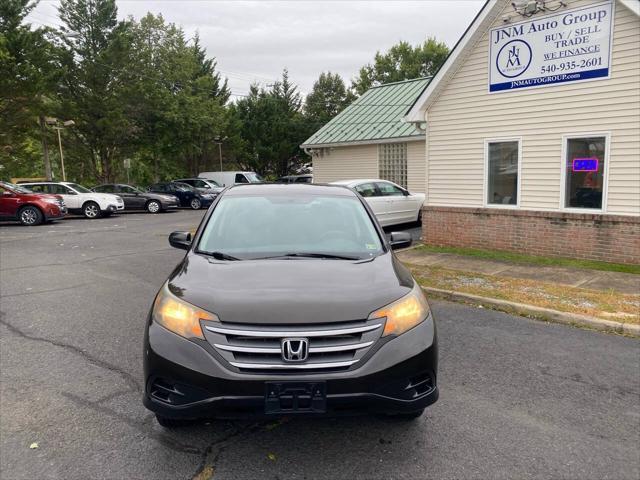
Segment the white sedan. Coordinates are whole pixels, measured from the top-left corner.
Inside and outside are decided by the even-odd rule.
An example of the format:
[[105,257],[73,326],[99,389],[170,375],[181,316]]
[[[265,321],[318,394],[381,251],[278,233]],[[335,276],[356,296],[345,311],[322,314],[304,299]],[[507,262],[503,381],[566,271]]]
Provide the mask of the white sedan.
[[359,179],[355,180],[344,180],[331,183],[338,185],[345,185],[355,190],[367,201],[377,218],[381,226],[386,226],[404,223],[415,222],[420,219],[420,212],[425,199],[425,194],[419,193],[412,193],[396,184],[387,180],[373,179]]

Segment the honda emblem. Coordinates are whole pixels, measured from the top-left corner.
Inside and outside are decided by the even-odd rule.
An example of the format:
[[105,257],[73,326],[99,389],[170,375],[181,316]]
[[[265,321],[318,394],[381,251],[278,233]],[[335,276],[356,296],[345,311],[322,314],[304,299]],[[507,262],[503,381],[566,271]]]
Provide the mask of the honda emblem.
[[309,351],[308,342],[308,338],[287,338],[282,340],[281,347],[282,358],[286,362],[302,362],[307,360]]

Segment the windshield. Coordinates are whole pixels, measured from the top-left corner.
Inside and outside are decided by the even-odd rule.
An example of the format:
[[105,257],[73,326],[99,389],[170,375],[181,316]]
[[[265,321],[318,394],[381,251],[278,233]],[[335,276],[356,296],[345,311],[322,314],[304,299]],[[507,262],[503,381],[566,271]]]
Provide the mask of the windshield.
[[93,193],[92,191],[78,184],[72,183],[65,184],[65,185],[80,193]]
[[264,181],[264,179],[259,175],[253,172],[247,172],[249,173],[244,173],[245,177],[249,180],[250,183],[260,183]]
[[351,257],[355,259],[367,259],[380,254],[383,250],[380,238],[364,207],[357,198],[340,196],[302,196],[276,195],[262,196],[226,196],[219,202],[204,229],[197,252],[213,254],[225,254],[241,260],[283,256],[288,257],[304,257],[304,254]]
[[0,182],[0,186],[6,187],[7,189],[11,190],[16,193],[22,193],[24,194],[33,193],[31,190],[25,187],[7,182]]

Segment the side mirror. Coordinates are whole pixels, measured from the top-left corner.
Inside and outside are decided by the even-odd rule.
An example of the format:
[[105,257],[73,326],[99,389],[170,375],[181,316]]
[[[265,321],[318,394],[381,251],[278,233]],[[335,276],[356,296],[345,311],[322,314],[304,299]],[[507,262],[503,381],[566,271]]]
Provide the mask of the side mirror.
[[402,191],[404,196],[410,196],[410,192],[408,190],[404,190],[404,188]]
[[392,232],[390,236],[390,244],[392,249],[396,249],[409,247],[412,243],[412,238],[409,232]]
[[170,234],[169,238],[169,242],[172,247],[185,250],[189,250],[191,246],[191,242],[192,240],[190,232],[179,231],[175,231]]

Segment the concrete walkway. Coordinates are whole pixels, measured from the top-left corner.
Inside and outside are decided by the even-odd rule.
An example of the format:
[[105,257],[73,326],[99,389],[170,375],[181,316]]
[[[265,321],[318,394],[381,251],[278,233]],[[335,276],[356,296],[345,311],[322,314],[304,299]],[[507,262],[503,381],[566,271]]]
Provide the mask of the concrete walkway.
[[396,253],[398,257],[404,262],[416,265],[437,266],[450,269],[496,276],[535,280],[594,290],[605,291],[611,290],[622,293],[631,294],[640,294],[640,275],[624,273],[572,268],[521,264],[495,260],[482,259],[446,253],[432,253],[417,249],[408,249]]

